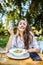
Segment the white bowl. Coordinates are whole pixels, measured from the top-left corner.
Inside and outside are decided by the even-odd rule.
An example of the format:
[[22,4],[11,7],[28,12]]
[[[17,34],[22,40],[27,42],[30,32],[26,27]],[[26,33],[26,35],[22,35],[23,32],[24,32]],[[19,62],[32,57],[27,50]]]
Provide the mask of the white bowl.
[[[14,48],[16,49],[13,49],[9,50],[9,52],[16,56],[21,56],[26,53],[28,52],[24,49]],[[18,52],[19,51],[21,52]]]

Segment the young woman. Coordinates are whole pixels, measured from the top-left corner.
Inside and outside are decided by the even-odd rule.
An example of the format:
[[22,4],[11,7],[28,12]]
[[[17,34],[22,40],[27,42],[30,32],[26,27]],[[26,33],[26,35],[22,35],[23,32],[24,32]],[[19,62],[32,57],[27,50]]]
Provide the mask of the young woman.
[[15,34],[14,35],[13,28],[11,27],[8,28],[8,32],[10,33],[10,37],[6,47],[7,52],[10,48],[20,48],[24,49],[22,48],[27,49],[27,52],[39,52],[39,47],[37,42],[35,38],[33,33],[32,32],[28,23],[26,19],[21,19],[18,23],[17,29],[17,33]]

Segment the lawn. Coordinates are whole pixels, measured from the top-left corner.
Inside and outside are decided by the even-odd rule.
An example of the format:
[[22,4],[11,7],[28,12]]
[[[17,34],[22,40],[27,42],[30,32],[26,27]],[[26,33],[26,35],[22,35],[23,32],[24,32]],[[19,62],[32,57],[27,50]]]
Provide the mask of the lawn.
[[0,36],[0,47],[4,48],[6,45],[8,41],[9,37],[7,36]]

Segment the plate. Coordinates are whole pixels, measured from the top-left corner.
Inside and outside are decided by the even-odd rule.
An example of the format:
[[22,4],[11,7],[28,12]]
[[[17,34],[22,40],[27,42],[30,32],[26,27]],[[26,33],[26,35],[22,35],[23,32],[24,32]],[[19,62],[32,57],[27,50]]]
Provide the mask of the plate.
[[26,53],[28,52],[24,49],[16,48],[12,49],[10,49],[9,52],[16,56],[21,56]]
[[7,56],[12,59],[24,59],[29,58],[30,54],[29,56],[29,53],[26,53],[21,56],[16,56],[9,52],[8,54],[7,52]]

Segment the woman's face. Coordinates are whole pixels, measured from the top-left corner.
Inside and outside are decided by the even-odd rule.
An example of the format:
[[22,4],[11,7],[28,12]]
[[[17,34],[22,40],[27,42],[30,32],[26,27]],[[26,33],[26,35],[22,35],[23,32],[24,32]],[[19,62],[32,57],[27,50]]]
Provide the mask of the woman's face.
[[21,20],[18,25],[18,29],[19,31],[24,32],[26,28],[27,24],[28,23],[24,20]]

